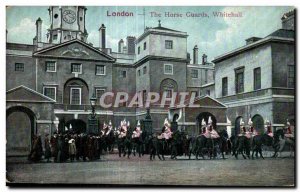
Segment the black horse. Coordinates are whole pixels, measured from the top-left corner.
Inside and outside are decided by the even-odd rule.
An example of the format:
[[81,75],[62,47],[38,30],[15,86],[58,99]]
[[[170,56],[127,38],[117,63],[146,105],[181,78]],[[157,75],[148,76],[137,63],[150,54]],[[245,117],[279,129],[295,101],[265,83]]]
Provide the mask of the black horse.
[[232,136],[230,139],[233,147],[232,148],[232,155],[236,157],[237,160],[238,158],[238,154],[242,154],[243,158],[246,159],[246,155],[250,160],[250,150],[251,148],[250,143],[250,139],[243,135],[239,135],[241,136]]
[[149,137],[148,144],[149,148],[150,160],[154,160],[156,155],[157,155],[160,160],[165,160],[165,157],[164,157],[166,149],[167,144],[165,139],[158,139],[157,135],[155,133],[153,136]]
[[252,159],[255,151],[256,153],[256,157],[258,157],[257,153],[259,153],[262,158],[264,159],[262,152],[262,146],[268,146],[273,148],[274,149],[274,153],[272,157],[277,157],[278,153],[282,147],[281,146],[280,138],[283,139],[284,139],[284,133],[282,129],[278,129],[280,130],[276,130],[273,136],[274,137],[271,137],[268,135],[267,134],[259,135],[254,136],[252,144]]

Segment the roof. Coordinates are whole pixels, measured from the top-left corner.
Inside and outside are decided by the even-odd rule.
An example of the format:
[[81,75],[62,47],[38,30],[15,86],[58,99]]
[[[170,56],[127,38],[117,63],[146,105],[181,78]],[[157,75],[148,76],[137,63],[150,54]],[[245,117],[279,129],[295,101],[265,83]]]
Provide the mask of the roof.
[[27,87],[23,85],[20,85],[20,86],[13,88],[7,91],[6,92],[6,101],[12,101],[29,102],[40,102],[55,103],[56,101],[38,92]]
[[227,108],[227,106],[216,99],[215,99],[208,95],[204,95],[206,96],[202,96],[194,98],[194,100],[187,99],[185,100],[183,105],[179,103],[176,104],[175,107],[170,107],[170,109],[174,109],[183,108],[191,107],[192,108],[196,106],[194,105],[199,105],[196,107],[207,108]]
[[292,43],[294,43],[295,39],[294,40],[294,35],[290,35],[295,33],[293,32],[295,31],[291,30],[281,29],[274,32],[262,39],[238,48],[228,52],[216,57],[211,61],[216,64],[217,63],[222,61],[226,59],[237,55],[241,53],[255,48],[270,42]]
[[275,31],[267,36],[267,37],[272,36],[278,37],[289,38],[295,38],[295,34],[294,30],[280,29],[279,29]]
[[159,26],[160,27],[155,27],[151,29],[163,30],[177,32],[182,32],[180,31],[171,29]]

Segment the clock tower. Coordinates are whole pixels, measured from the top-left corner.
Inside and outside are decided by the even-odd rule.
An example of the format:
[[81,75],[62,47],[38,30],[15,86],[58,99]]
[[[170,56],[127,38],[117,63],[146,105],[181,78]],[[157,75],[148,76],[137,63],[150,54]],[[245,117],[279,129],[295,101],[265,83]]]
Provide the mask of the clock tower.
[[49,11],[50,21],[51,24],[49,29],[48,30],[47,38],[49,43],[61,43],[74,39],[78,39],[83,41],[86,42],[88,34],[85,27],[85,17],[87,8],[83,6],[50,6],[48,10]]

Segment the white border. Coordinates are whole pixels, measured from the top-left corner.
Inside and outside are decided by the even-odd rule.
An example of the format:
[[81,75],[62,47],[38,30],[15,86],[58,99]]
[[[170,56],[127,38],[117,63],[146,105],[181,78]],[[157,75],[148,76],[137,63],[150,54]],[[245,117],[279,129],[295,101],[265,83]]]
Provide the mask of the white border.
[[[54,94],[55,98],[54,100],[56,101],[57,92],[57,88],[54,86],[43,86],[43,95],[45,95],[46,97],[45,92],[45,88],[54,88],[55,92],[55,96]],[[48,97],[49,96],[47,96],[47,97]]]

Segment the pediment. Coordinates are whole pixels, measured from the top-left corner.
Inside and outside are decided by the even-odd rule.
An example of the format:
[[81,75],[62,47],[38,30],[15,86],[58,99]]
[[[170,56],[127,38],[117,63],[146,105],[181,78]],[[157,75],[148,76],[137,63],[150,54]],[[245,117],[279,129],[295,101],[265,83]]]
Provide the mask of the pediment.
[[197,105],[203,108],[226,108],[228,107],[219,101],[210,97],[211,96],[204,96],[202,97],[198,97],[193,100],[195,101],[189,101],[185,103],[185,107],[188,107],[192,105],[192,104]]
[[60,58],[72,59],[91,60],[101,61],[108,62],[114,62],[115,60],[114,58],[99,50],[86,43],[76,39],[74,40],[73,40],[56,45],[42,49],[34,53],[33,55],[37,57]]
[[40,93],[29,88],[25,86],[22,85],[20,86],[7,91],[6,94],[6,101],[11,101],[18,102],[16,101],[23,102],[46,102],[55,103],[55,100],[52,99]]

